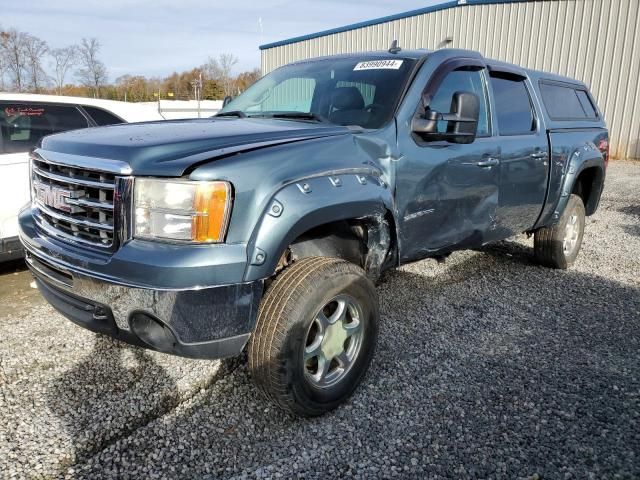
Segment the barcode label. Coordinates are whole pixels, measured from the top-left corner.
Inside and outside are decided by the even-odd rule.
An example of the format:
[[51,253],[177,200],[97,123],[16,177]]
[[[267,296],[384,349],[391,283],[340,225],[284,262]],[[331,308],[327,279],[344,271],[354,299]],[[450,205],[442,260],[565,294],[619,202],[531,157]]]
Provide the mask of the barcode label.
[[403,62],[403,60],[376,60],[363,62],[359,62],[353,69],[355,71],[363,70],[382,69],[399,69]]

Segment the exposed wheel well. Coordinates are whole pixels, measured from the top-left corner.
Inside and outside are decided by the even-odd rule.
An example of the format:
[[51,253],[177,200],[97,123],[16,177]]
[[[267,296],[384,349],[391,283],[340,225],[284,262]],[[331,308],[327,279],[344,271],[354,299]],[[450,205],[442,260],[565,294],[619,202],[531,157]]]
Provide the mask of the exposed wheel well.
[[308,230],[293,241],[278,264],[285,267],[288,262],[307,257],[318,256],[327,256],[340,258],[353,263],[365,269],[369,277],[375,280],[385,268],[393,263],[396,257],[395,227],[389,215],[381,215],[364,218],[336,221],[326,223]]
[[597,167],[589,167],[582,171],[576,180],[574,184],[572,193],[578,195],[582,200],[585,207],[586,215],[592,215],[597,208],[603,183],[603,172],[601,168]]

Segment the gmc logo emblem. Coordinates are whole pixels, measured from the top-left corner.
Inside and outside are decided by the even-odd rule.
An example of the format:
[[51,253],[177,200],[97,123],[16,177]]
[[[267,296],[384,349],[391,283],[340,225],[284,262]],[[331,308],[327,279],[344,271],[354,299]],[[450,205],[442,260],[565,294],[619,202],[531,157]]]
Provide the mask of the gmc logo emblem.
[[75,198],[74,193],[70,190],[55,186],[36,182],[34,182],[35,197],[38,201],[47,206],[66,212],[71,213],[72,211],[72,206],[67,203],[65,199],[68,198]]

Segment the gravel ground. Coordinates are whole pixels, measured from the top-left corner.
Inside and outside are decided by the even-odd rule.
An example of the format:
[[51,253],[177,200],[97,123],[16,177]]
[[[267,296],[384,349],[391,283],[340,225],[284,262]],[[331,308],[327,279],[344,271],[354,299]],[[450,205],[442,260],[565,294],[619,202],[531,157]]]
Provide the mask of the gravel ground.
[[377,354],[366,381],[348,403],[322,418],[306,420],[287,416],[264,401],[251,384],[244,359],[225,362],[192,361],[136,349],[84,331],[57,315],[30,286],[29,274],[18,266],[6,267],[0,279],[0,475],[9,478],[196,478],[297,477],[309,478],[372,477],[597,479],[601,478],[640,478],[640,163],[615,162],[611,166],[600,211],[588,221],[582,252],[573,270],[551,271],[531,263],[531,241],[524,237],[477,252],[454,253],[444,265],[426,260],[388,274],[379,288],[383,318]]

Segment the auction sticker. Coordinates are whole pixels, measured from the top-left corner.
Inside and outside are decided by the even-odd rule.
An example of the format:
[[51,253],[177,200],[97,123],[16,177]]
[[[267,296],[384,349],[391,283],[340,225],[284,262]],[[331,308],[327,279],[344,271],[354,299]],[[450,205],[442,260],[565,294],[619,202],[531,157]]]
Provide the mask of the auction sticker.
[[386,60],[374,60],[370,61],[360,62],[354,67],[354,71],[364,70],[385,69],[392,69],[396,70],[399,69],[403,62],[403,60],[397,60],[390,59]]
[[5,117],[24,116],[42,116],[44,113],[44,108],[26,107],[19,106],[15,107],[5,107]]

